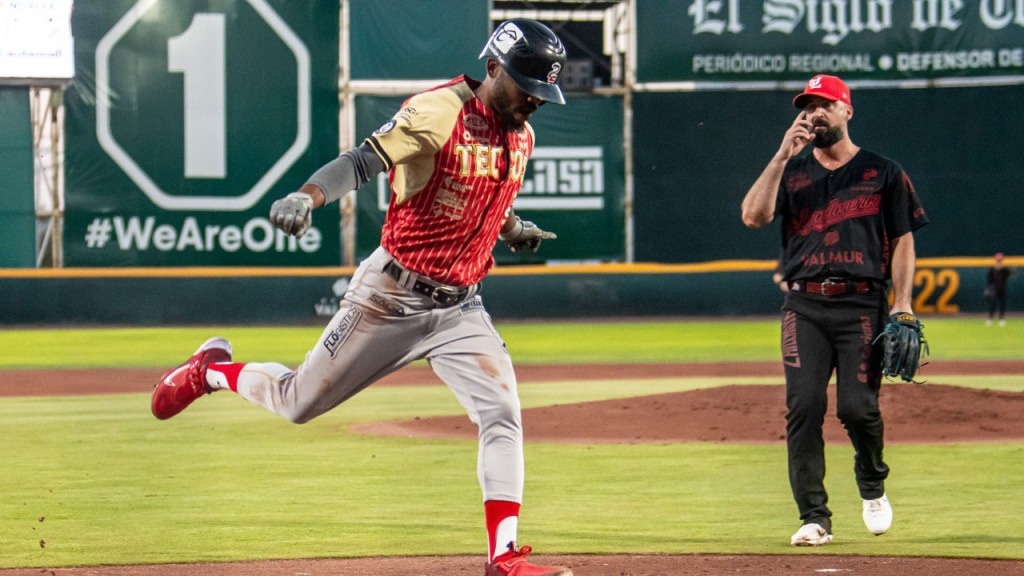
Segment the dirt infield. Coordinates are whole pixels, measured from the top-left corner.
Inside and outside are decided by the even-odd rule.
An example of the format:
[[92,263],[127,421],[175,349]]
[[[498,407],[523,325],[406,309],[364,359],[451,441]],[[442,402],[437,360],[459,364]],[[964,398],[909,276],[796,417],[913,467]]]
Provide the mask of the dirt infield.
[[[629,555],[537,556],[538,562],[572,566],[575,576],[826,576],[833,574],[848,576],[1019,576],[1024,573],[1024,562],[991,560],[908,557],[876,557],[823,555],[809,552],[797,555]],[[3,576],[358,576],[479,576],[484,572],[481,558],[432,556],[431,557],[291,560],[240,563],[143,565],[80,568],[0,570]]]
[[[784,394],[781,386],[730,385],[711,389],[523,410],[527,441],[601,443],[661,443],[685,441],[763,443],[784,442]],[[936,362],[926,368],[927,384],[885,384],[881,398],[889,443],[1024,440],[1024,394],[942,386],[942,374],[1023,374],[1024,362]],[[578,576],[657,576],[694,575],[707,576],[779,574],[806,575],[835,573],[878,576],[915,575],[1024,576],[1024,562],[938,558],[834,556],[815,551],[804,554],[774,555],[613,555],[537,556],[540,562],[570,565]],[[409,576],[482,574],[481,557],[435,557],[296,560],[221,564],[147,565],[78,568],[0,570],[0,576],[218,576],[240,574],[255,576]],[[30,395],[147,392],[160,377],[159,370],[4,371],[0,395]],[[778,362],[734,364],[703,364],[523,366],[516,368],[521,382],[702,376],[782,376]],[[369,423],[353,428],[360,433],[408,436],[473,438],[476,432],[464,416]],[[414,365],[386,378],[377,386],[436,385],[439,381],[426,367]],[[827,442],[845,442],[845,433],[836,421],[833,397],[825,432]]]

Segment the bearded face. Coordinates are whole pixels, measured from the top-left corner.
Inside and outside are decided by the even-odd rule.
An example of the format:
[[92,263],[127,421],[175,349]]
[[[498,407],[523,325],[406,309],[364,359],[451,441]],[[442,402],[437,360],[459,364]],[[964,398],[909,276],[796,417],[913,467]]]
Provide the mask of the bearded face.
[[491,106],[504,123],[508,129],[516,130],[520,129],[543,102],[535,100],[518,88],[510,76],[502,70],[495,81],[495,88],[492,99]]
[[811,129],[814,136],[812,143],[817,148],[828,148],[841,141],[845,138],[845,116],[848,112],[848,107],[837,101],[831,101],[821,98],[813,98],[804,109],[811,121]]
[[816,123],[813,130],[815,136],[811,143],[818,148],[828,148],[840,141],[845,137],[845,132],[841,126],[830,126],[823,122],[820,125]]

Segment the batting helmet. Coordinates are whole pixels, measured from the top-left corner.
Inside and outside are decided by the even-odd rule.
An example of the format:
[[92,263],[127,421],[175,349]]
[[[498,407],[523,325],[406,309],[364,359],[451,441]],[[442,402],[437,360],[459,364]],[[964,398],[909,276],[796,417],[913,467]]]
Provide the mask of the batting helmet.
[[546,26],[538,21],[522,18],[515,18],[501,23],[493,33],[478,58],[490,58],[498,61],[520,89],[533,97],[549,102],[564,104],[565,98],[557,82],[566,61],[566,51],[559,38]]

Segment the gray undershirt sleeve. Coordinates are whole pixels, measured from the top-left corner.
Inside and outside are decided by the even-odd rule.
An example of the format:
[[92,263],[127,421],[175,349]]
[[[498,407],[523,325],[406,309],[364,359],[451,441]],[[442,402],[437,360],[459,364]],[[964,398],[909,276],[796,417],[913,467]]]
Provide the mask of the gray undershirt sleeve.
[[384,170],[385,166],[383,162],[369,146],[364,144],[359,147],[348,151],[321,167],[307,180],[306,184],[314,184],[324,191],[326,203],[337,200],[349,192],[358,188]]

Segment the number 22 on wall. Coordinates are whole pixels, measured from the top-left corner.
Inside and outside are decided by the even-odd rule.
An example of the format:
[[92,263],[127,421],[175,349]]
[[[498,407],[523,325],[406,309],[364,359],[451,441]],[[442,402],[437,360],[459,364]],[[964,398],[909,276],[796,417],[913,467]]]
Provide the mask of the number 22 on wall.
[[[947,268],[937,270],[929,269],[919,269],[915,271],[914,280],[914,286],[916,293],[913,299],[913,306],[915,314],[931,313],[948,314],[954,314],[959,312],[959,306],[951,302],[960,287],[960,277],[956,270]],[[890,291],[889,299],[890,307],[893,302],[893,296]],[[934,305],[931,301],[934,296]]]

